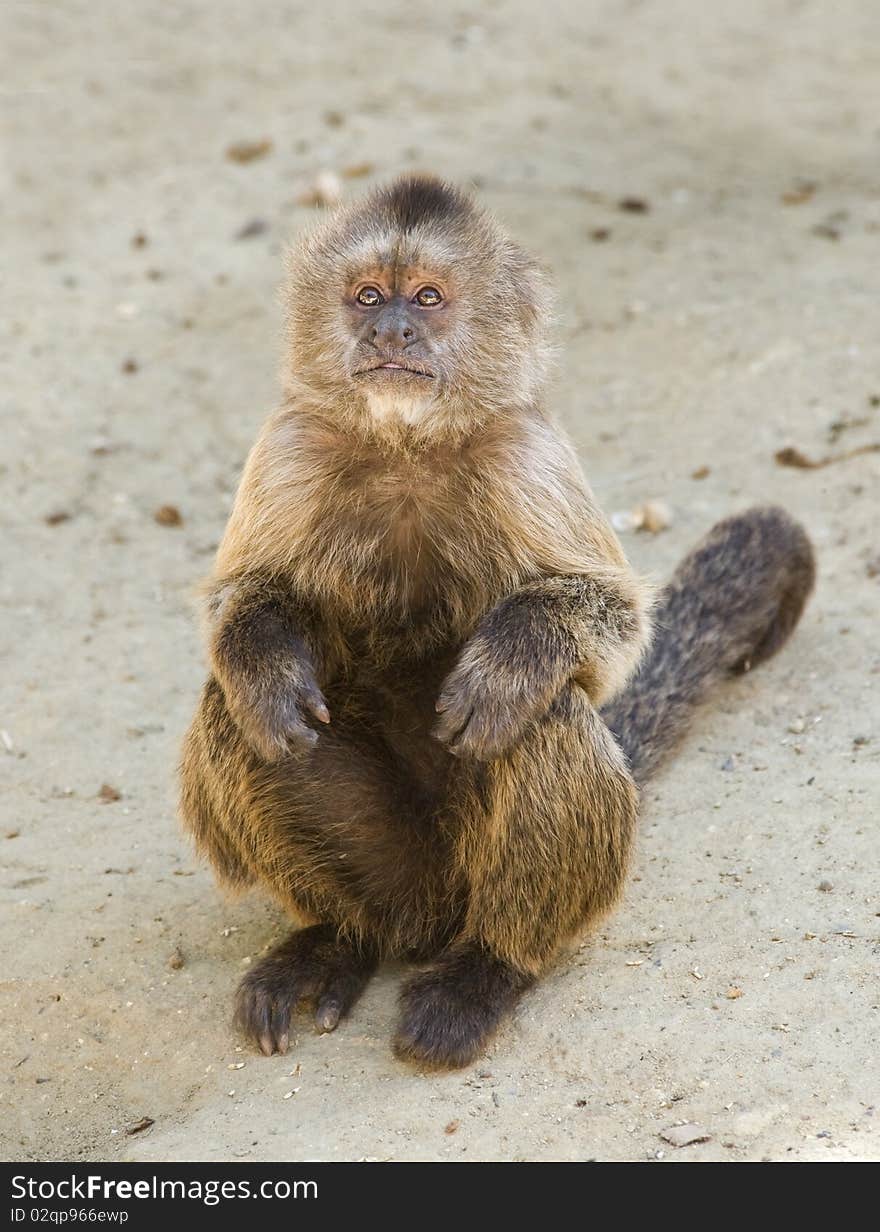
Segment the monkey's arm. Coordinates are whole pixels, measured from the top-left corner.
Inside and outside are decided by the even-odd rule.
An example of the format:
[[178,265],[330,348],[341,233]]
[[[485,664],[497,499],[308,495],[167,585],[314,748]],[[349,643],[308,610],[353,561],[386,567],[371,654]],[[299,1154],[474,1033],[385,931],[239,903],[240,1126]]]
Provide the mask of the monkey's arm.
[[434,734],[454,752],[484,760],[499,756],[517,740],[527,725],[546,711],[568,681],[577,680],[596,706],[619,689],[635,666],[647,639],[648,625],[642,588],[626,569],[608,567],[592,574],[548,577],[525,586],[502,600],[484,616],[443,685],[436,707],[441,714]]
[[229,712],[250,746],[266,761],[274,761],[292,751],[307,749],[317,741],[317,734],[307,720],[331,721],[318,681],[324,665],[317,623],[284,582],[264,575],[244,575],[214,584],[208,596],[207,627],[211,668],[223,690]]

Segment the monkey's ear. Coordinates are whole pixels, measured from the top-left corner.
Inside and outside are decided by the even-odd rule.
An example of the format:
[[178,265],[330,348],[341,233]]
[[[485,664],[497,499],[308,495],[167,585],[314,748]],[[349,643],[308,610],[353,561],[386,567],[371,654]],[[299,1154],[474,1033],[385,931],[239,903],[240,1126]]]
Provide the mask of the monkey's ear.
[[512,300],[517,305],[519,318],[524,328],[535,342],[542,341],[550,327],[553,311],[553,294],[549,270],[514,243],[510,243],[505,254],[506,277],[510,282],[513,292]]

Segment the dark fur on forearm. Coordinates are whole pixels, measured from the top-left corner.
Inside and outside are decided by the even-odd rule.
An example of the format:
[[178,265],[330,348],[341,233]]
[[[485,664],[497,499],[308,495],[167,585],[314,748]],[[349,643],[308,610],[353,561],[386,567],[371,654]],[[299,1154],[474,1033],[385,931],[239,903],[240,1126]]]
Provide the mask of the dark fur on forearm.
[[644,632],[644,615],[631,584],[624,576],[613,580],[580,575],[547,578],[518,589],[483,617],[442,688],[436,705],[440,716],[434,733],[456,755],[469,755],[485,760],[499,756],[515,742],[529,724],[545,713],[566,684],[575,678],[594,701],[605,696],[618,661],[631,662],[631,645],[640,645]]
[[223,690],[230,713],[253,749],[264,759],[271,762],[293,751],[307,749],[318,739],[313,724],[330,720],[318,679],[325,668],[315,614],[293,598],[289,585],[279,579],[255,575],[242,577],[215,587],[208,600],[209,652],[213,671]]

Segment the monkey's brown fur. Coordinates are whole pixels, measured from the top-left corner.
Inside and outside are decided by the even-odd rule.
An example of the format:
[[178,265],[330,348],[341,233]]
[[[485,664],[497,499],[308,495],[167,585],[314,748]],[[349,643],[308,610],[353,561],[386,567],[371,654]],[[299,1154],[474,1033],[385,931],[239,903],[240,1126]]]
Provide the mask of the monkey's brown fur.
[[290,1015],[303,999],[317,1003],[317,1025],[329,1030],[349,1011],[381,957],[400,954],[432,963],[404,987],[396,1050],[421,1065],[461,1066],[478,1054],[508,1008],[569,940],[614,904],[625,875],[636,817],[638,788],[714,678],[768,656],[789,636],[813,582],[812,552],[803,531],[779,510],[755,510],[720,524],[681,567],[656,608],[656,633],[649,651],[649,600],[582,477],[575,455],[540,406],[548,312],[545,284],[536,265],[472,201],[437,180],[403,180],[330,219],[293,256],[289,281],[286,395],[250,455],[207,593],[206,626],[211,672],[183,751],[182,804],[185,821],[222,880],[236,887],[259,883],[307,927],[293,934],[245,977],[238,995],[238,1023],[267,1052],[287,1048]]

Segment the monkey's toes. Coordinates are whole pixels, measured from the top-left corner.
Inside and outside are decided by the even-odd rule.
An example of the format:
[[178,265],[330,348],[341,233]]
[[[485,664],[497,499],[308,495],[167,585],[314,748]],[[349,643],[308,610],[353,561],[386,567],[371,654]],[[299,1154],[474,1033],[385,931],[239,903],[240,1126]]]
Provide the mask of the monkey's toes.
[[365,987],[376,965],[372,960],[366,964],[361,960],[354,962],[340,963],[339,967],[328,973],[323,982],[317,1002],[315,1021],[317,1029],[322,1032],[335,1030],[341,1020],[349,1013]]
[[531,977],[476,946],[466,945],[451,952],[434,967],[410,980],[401,993],[401,1014],[393,1045],[396,1056],[425,1068],[454,1069],[468,1065],[480,1055],[500,1024],[532,981]]
[[331,925],[317,925],[296,932],[269,953],[241,982],[236,997],[235,1023],[245,1036],[258,1045],[264,1054],[285,1053],[289,1046],[290,1021],[293,1014],[303,1003],[317,1003],[315,1022],[318,1031],[331,1031],[349,1013],[376,966],[376,956],[356,949],[339,939]]
[[289,1046],[289,1024],[296,997],[295,988],[267,977],[261,977],[258,970],[246,976],[239,987],[236,998],[235,1022],[240,1031],[259,1046],[264,1055],[271,1055],[275,1052],[285,1053]]

